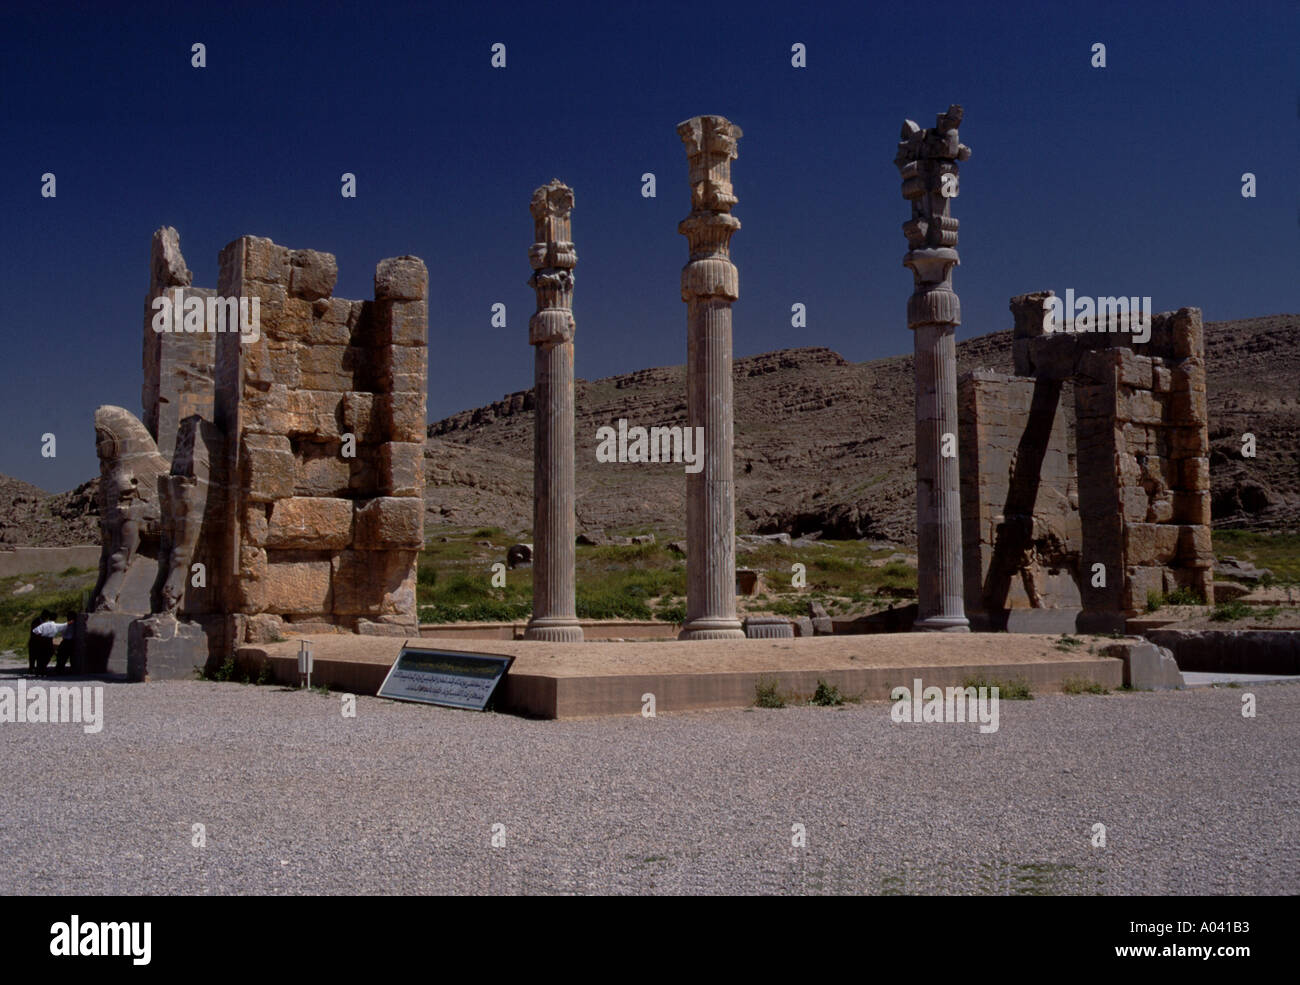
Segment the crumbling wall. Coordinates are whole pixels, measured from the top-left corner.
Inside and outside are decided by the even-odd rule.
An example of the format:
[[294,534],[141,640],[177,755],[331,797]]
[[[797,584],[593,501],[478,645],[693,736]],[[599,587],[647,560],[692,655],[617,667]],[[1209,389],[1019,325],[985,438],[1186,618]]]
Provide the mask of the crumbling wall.
[[959,428],[965,608],[973,629],[1042,632],[1072,632],[1081,604],[1079,565],[1081,540],[1075,472],[1059,384],[982,370],[962,375],[958,382]]
[[420,259],[405,256],[378,264],[373,302],[332,298],[337,269],[333,255],[307,250],[289,250],[259,237],[242,237],[221,251],[220,296],[260,298],[260,333],[254,342],[229,333],[216,338],[216,421],[227,438],[224,472],[228,511],[221,587],[233,641],[266,640],[289,628],[305,631],[328,629],[383,634],[416,633],[415,571],[418,552],[423,544],[423,450],[426,406],[427,270]]
[[1102,320],[1092,332],[1045,332],[1043,302],[1052,292],[1040,292],[1011,299],[1015,321],[1013,344],[1016,374],[1034,379],[1037,385],[1074,382],[1077,447],[1078,502],[1082,537],[1080,584],[1084,608],[1078,628],[1089,630],[1122,630],[1126,619],[1145,609],[1148,595],[1186,588],[1213,603],[1208,430],[1203,330],[1200,310],[1191,307],[1150,316],[1150,337],[1143,342],[1134,320]]

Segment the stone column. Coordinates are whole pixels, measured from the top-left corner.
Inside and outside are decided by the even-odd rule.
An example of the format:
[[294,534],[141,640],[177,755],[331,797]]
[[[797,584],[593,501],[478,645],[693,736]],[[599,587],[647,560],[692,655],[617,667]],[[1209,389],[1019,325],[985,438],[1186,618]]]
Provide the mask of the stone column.
[[949,200],[957,194],[958,161],[969,159],[970,151],[957,137],[963,109],[955,104],[938,117],[936,128],[922,130],[914,121],[905,120],[895,161],[903,178],[902,196],[912,203],[912,218],[902,226],[910,248],[902,263],[913,271],[915,288],[908,304],[908,325],[914,331],[918,563],[918,613],[914,628],[919,631],[968,632],[970,627],[964,613],[961,515],[956,438],[958,427],[954,330],[960,322],[960,302],[951,285],[951,270],[957,263],[958,222],[949,215]]
[[732,304],[738,297],[738,274],[729,257],[729,240],[741,223],[729,213],[736,202],[731,183],[730,162],[736,155],[741,129],[720,116],[700,116],[681,123],[677,128],[688,153],[693,212],[679,224],[679,232],[688,238],[690,255],[682,274],[682,297],[688,308],[688,353],[687,358],[688,428],[703,428],[703,470],[687,476],[687,616],[680,639],[744,639],[744,630],[736,615],[733,450]]
[[529,283],[537,294],[537,310],[529,322],[529,341],[535,348],[535,380],[533,613],[525,632],[525,639],[558,642],[581,642],[584,634],[577,620],[575,602],[574,386],[573,367],[575,323],[571,312],[576,254],[571,238],[570,215],[574,202],[572,189],[556,180],[535,190],[530,207],[535,224],[535,241],[528,252],[533,273]]

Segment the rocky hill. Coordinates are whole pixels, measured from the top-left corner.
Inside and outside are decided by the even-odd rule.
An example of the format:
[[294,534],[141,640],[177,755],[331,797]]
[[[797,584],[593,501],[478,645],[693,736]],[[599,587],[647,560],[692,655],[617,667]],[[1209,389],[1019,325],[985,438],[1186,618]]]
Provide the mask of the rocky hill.
[[[910,355],[853,365],[829,349],[812,347],[778,351],[735,361],[737,522],[742,531],[803,533],[818,530],[835,537],[869,537],[907,543],[914,539],[913,371]],[[1282,315],[1206,325],[1215,525],[1290,530],[1300,524],[1300,315]],[[652,368],[594,381],[576,381],[578,529],[653,527],[679,532],[684,528],[684,474],[682,465],[600,464],[595,461],[596,428],[625,418],[641,426],[685,424],[685,367]],[[532,393],[524,391],[431,424],[426,451],[426,499],[430,532],[440,525],[499,525],[516,532],[531,527]],[[96,479],[54,497],[26,483],[0,477],[0,542],[55,546],[98,540]],[[959,370],[987,368],[1011,372],[1010,331],[975,338],[958,345]],[[1241,438],[1248,431],[1256,436],[1257,457],[1243,459]]]
[[[804,533],[818,529],[837,537],[867,536],[909,543],[914,537],[913,369],[910,355],[853,365],[826,348],[798,348],[735,360],[737,524],[743,531]],[[1215,518],[1218,524],[1262,529],[1294,527],[1300,520],[1300,316],[1284,315],[1206,325]],[[681,530],[684,524],[684,480],[682,466],[596,463],[596,428],[623,418],[642,425],[685,423],[685,367],[674,365],[576,384],[577,508],[580,529],[658,526]],[[524,391],[431,424],[427,452],[429,520],[433,523],[498,523],[512,530],[531,526],[532,393]],[[957,346],[960,372],[982,367],[1011,372],[1011,332],[1005,331],[971,339]],[[1257,458],[1241,458],[1241,434],[1256,434]]]

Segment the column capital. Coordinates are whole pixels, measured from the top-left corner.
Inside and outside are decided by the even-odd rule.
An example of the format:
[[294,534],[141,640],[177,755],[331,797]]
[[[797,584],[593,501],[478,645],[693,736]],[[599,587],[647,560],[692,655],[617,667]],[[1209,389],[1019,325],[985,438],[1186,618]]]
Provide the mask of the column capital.
[[693,212],[729,212],[737,202],[731,181],[730,162],[738,156],[738,141],[743,135],[741,128],[723,117],[714,114],[694,117],[679,124],[676,129],[685,146],[688,158]]
[[913,120],[904,121],[894,161],[903,179],[902,196],[912,204],[912,218],[902,226],[910,248],[914,250],[921,248],[956,247],[958,240],[958,221],[950,216],[950,200],[957,195],[958,162],[969,159],[972,149],[960,142],[958,128],[963,117],[962,106],[954,104],[944,113],[938,115],[935,127],[923,129]]
[[529,247],[529,258],[533,273],[528,282],[537,294],[537,311],[529,321],[529,340],[532,345],[573,341],[576,325],[571,312],[574,281],[573,269],[577,261],[576,251],[571,238],[571,212],[574,205],[574,190],[556,179],[534,190],[530,205],[535,227],[535,242]]

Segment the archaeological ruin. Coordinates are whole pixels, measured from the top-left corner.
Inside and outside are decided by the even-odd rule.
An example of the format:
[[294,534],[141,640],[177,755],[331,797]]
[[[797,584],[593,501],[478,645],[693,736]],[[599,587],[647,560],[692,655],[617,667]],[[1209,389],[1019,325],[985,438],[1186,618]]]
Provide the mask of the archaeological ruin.
[[573,190],[556,180],[535,190],[530,207],[535,225],[535,241],[529,253],[533,273],[529,283],[537,294],[537,311],[529,321],[529,341],[535,351],[534,390],[534,498],[533,613],[525,632],[526,639],[579,643],[584,637],[576,616],[574,449],[574,346],[575,324],[572,309],[576,252],[571,237],[570,215],[574,204]]
[[908,327],[913,331],[916,387],[916,496],[918,571],[918,612],[913,628],[919,631],[964,632],[970,628],[963,610],[961,516],[957,443],[957,412],[955,327],[961,323],[960,300],[952,288],[952,268],[958,264],[958,221],[950,215],[950,201],[957,193],[958,162],[970,158],[970,148],[960,142],[958,130],[963,114],[961,105],[951,105],[932,128],[924,129],[911,120],[905,120],[895,160],[903,180],[902,195],[911,203],[912,216],[902,227],[910,249],[902,263],[913,271],[915,286],[907,307]]
[[[1045,632],[1124,632],[1126,621],[1145,609],[1149,597],[1185,589],[1213,605],[1208,432],[1202,316],[1196,308],[1154,315],[1142,331],[1131,316],[1108,314],[1085,326],[1046,331],[1045,306],[1054,295],[1049,291],[1012,298],[1015,376],[980,370],[961,379],[962,512],[967,610],[977,628]],[[1075,423],[1072,432],[1066,422],[1068,398]]]
[[730,239],[742,224],[730,213],[737,201],[731,181],[731,160],[737,157],[742,130],[722,116],[698,116],[679,124],[677,130],[687,150],[692,204],[691,214],[679,224],[679,232],[688,238],[690,255],[681,277],[682,300],[687,304],[687,427],[702,427],[705,442],[703,471],[687,475],[687,615],[679,638],[700,640],[745,638],[745,633],[737,614],[735,587],[735,515],[733,459],[734,448],[732,350],[732,305],[738,298],[738,271],[730,259]]
[[[416,635],[415,565],[423,539],[423,454],[426,416],[427,270],[417,257],[399,257],[378,263],[373,300],[353,301],[332,297],[338,267],[332,254],[284,248],[259,237],[243,236],[221,251],[218,289],[194,288],[174,229],[162,228],[153,237],[150,291],[145,305],[143,418],[117,407],[100,407],[95,420],[101,466],[102,559],[90,611],[80,616],[77,635],[83,669],[127,674],[130,678],[188,676],[211,660],[220,662],[245,642],[277,638],[286,630]],[[242,333],[219,321],[225,300],[243,298],[259,316],[255,331]],[[184,322],[157,332],[155,298],[175,296]]]
[[[107,405],[94,415],[101,474],[102,555],[93,600],[76,633],[83,670],[178,678],[228,659],[241,646],[308,632],[417,637],[416,564],[424,542],[428,276],[424,262],[408,255],[379,262],[371,301],[335,298],[336,258],[246,235],[222,249],[217,288],[195,287],[174,228],[154,233],[144,323],[142,414]],[[960,224],[950,213],[961,163],[971,156],[959,137],[962,108],[952,104],[929,129],[905,120],[895,159],[912,216],[903,226],[914,283],[906,318],[914,340],[918,601],[912,629],[923,631],[1121,632],[1153,595],[1184,589],[1213,602],[1204,345],[1200,312],[1191,307],[1141,320],[1116,312],[1091,323],[1056,323],[1053,291],[1013,297],[1014,375],[983,369],[957,377],[954,337],[962,312],[952,285]],[[686,425],[703,432],[703,468],[686,472],[686,610],[681,640],[784,639],[795,633],[788,617],[758,614],[738,619],[733,446],[732,306],[740,294],[729,242],[740,226],[730,172],[742,130],[722,116],[697,116],[676,127],[687,153],[692,212],[677,227],[690,246],[679,287],[687,309]],[[533,608],[523,638],[556,644],[583,641],[575,603],[574,191],[557,179],[533,191],[529,283],[537,298],[527,338],[534,351],[533,542],[512,547],[508,565],[532,564]],[[818,634],[835,631],[823,610]]]

